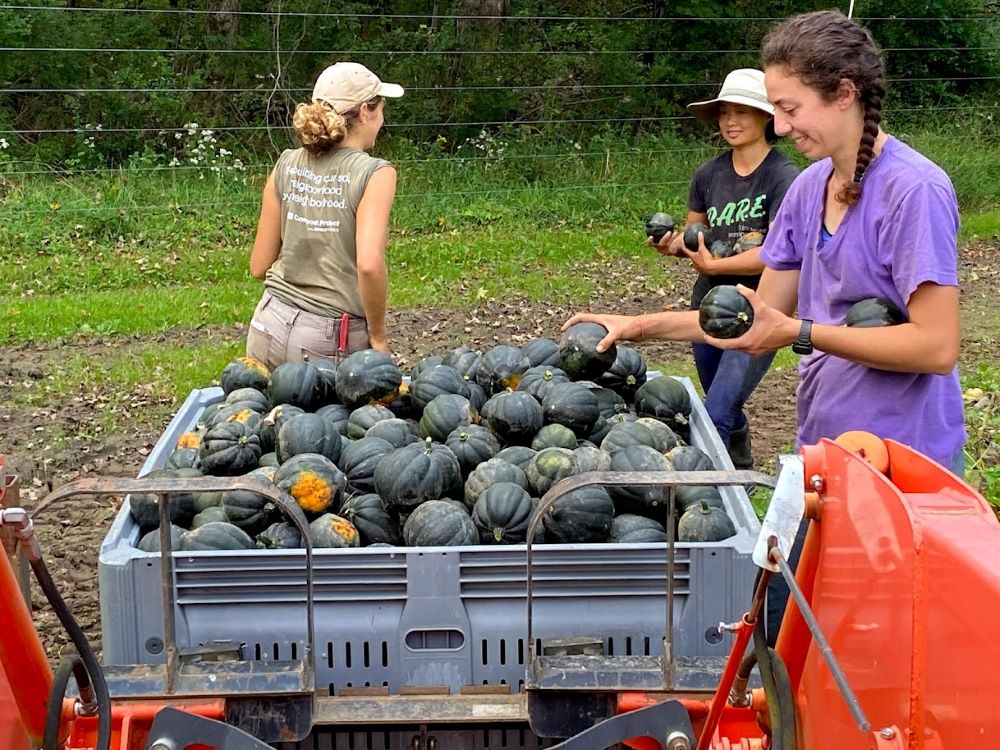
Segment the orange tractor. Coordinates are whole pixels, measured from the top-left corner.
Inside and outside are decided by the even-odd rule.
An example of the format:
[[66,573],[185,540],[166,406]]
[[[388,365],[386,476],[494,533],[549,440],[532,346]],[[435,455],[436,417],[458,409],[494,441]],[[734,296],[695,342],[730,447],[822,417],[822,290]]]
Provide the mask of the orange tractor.
[[[548,747],[587,750],[625,745],[639,750],[822,749],[854,750],[1000,748],[1000,620],[1000,524],[984,498],[957,477],[902,444],[856,435],[837,442],[826,440],[781,459],[777,482],[751,472],[590,473],[562,481],[543,498],[543,506],[581,484],[770,484],[776,487],[753,558],[761,570],[745,611],[718,628],[733,640],[714,693],[684,691],[679,674],[699,666],[671,660],[669,644],[658,657],[608,655],[584,642],[546,642],[531,635],[531,544],[527,545],[529,654],[520,702],[535,735],[552,739]],[[342,710],[314,689],[309,658],[294,662],[178,661],[168,637],[164,665],[101,668],[47,573],[29,514],[16,506],[16,479],[4,476],[0,460],[0,534],[8,554],[0,555],[0,747],[18,750],[39,747],[66,750],[258,749],[301,738]],[[297,525],[305,525],[300,510],[280,491],[249,480],[80,480],[53,491],[40,508],[72,495],[153,491],[165,494],[194,482],[200,490],[217,490],[235,481],[271,495]],[[79,652],[52,672],[25,601],[16,559],[24,557]],[[774,648],[768,646],[762,627],[766,584],[776,575],[787,581],[791,595]],[[442,716],[477,706],[476,695],[440,696],[435,709]],[[805,518],[808,526],[794,573],[787,559]],[[505,714],[483,697],[479,721]],[[407,712],[409,704],[401,697],[384,710]],[[164,611],[173,611],[167,590]]]

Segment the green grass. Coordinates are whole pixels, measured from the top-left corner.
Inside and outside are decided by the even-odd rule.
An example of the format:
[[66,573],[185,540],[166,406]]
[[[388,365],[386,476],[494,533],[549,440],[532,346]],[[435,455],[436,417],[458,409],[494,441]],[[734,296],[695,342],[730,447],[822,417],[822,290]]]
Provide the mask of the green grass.
[[984,364],[976,369],[962,373],[962,383],[965,395],[966,425],[969,435],[966,446],[967,478],[975,485],[979,487],[990,502],[1000,509],[1000,368]]
[[988,241],[1000,238],[1000,211],[993,210],[980,213],[970,213],[962,216],[961,238],[965,241],[975,241],[979,240]]
[[[602,134],[578,145],[515,130],[446,153],[438,147],[388,141],[380,146],[401,174],[389,245],[390,306],[472,308],[486,299],[519,299],[534,303],[612,310],[621,298],[649,293],[671,282],[671,267],[642,247],[641,222],[653,211],[664,210],[683,218],[689,177],[698,163],[719,152],[713,144],[685,141],[673,136]],[[0,163],[0,346],[102,336],[114,341],[166,331],[246,324],[262,288],[246,267],[267,166],[244,172],[118,170],[67,175],[18,176],[17,171],[39,166]],[[69,356],[59,371],[19,398],[44,398],[44,387],[63,394],[100,384],[114,386],[124,397],[153,388],[154,399],[173,400],[212,380],[240,344],[129,344],[107,361],[91,363]],[[902,130],[895,133],[943,166],[953,179],[962,209],[962,241],[995,241],[1000,235],[1000,145],[978,125],[951,123],[926,130]],[[995,397],[1000,379],[994,370],[963,374],[964,386],[995,395],[993,401],[969,400],[970,474],[1000,504],[1000,458],[996,454],[998,419]],[[625,268],[647,280],[636,290],[629,287],[634,278],[605,278],[599,290],[594,283],[610,268]],[[995,340],[993,317],[973,322],[982,346]],[[776,357],[774,368],[793,368],[798,358],[784,350]],[[695,380],[693,366],[686,362],[670,368]],[[114,426],[114,407],[107,408],[108,430]],[[252,162],[268,165],[272,158],[262,154]]]
[[[193,252],[213,256],[205,261],[205,274],[198,273],[196,262],[158,269],[152,280],[135,264],[115,275],[71,270],[69,259],[55,264],[66,272],[47,271],[42,264],[10,268],[15,287],[27,290],[0,305],[6,324],[0,332],[0,344],[61,339],[78,335],[102,335],[151,333],[181,327],[246,323],[261,292],[261,283],[249,277],[244,256],[222,246],[213,253],[200,246]],[[584,233],[567,229],[531,228],[515,237],[489,226],[456,233],[444,233],[433,237],[404,235],[394,240],[389,252],[391,306],[471,307],[484,298],[503,298],[515,295],[556,304],[590,299],[594,289],[589,277],[572,273],[572,269],[583,264],[606,262],[616,257],[630,257],[640,264],[650,283],[662,285],[669,279],[670,269],[637,241],[636,233],[619,228]],[[61,289],[58,293],[39,293],[54,287]]]

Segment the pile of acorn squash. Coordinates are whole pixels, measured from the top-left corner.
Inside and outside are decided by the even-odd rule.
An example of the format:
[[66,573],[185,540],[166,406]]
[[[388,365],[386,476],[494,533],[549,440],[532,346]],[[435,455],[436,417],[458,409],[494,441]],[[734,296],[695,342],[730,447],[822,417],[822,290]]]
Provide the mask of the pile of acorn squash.
[[[528,525],[546,491],[562,478],[588,471],[712,470],[710,456],[687,443],[691,401],[684,385],[671,377],[646,378],[646,362],[636,350],[618,345],[598,354],[595,346],[607,333],[599,324],[579,323],[567,330],[559,341],[538,337],[519,347],[500,345],[482,353],[463,346],[442,355],[423,358],[410,370],[408,383],[392,359],[371,349],[349,355],[338,364],[323,361],[282,364],[271,373],[258,361],[242,357],[225,366],[220,381],[226,399],[205,409],[194,431],[185,433],[158,473],[167,476],[259,474],[291,494],[309,519],[312,545],[325,548],[389,545],[426,546],[524,543]],[[579,489],[544,508],[539,543],[666,542],[667,488],[589,487]],[[299,533],[263,496],[247,490],[221,493],[174,493],[170,498],[173,547],[182,551],[300,547]],[[716,542],[737,533],[715,486],[688,486],[676,488],[677,541]],[[147,552],[159,549],[156,497],[133,494],[129,510],[142,532],[138,546]]]

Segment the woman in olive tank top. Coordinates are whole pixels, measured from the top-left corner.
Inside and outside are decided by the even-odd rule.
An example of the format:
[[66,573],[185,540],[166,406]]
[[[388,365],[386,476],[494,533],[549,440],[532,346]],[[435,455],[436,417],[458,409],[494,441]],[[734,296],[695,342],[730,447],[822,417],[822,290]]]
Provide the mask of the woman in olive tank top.
[[385,258],[389,214],[395,194],[396,172],[389,162],[368,155],[384,122],[384,98],[403,95],[400,85],[384,83],[362,64],[341,62],[326,68],[316,81],[311,102],[298,105],[292,123],[302,147],[282,152],[264,187],[259,221],[250,260],[251,275],[264,281],[264,293],[255,310],[247,340],[247,354],[273,368],[284,362],[321,359],[337,361],[348,353],[370,347],[389,354],[385,320],[387,281]]

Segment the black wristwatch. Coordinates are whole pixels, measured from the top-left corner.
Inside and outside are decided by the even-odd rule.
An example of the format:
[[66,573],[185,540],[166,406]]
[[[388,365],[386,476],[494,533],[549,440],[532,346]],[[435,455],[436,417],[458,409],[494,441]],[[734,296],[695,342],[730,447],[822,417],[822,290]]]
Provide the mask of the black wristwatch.
[[807,355],[813,353],[813,345],[811,339],[812,320],[806,319],[802,319],[799,334],[791,346],[792,351],[801,355]]

